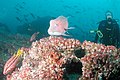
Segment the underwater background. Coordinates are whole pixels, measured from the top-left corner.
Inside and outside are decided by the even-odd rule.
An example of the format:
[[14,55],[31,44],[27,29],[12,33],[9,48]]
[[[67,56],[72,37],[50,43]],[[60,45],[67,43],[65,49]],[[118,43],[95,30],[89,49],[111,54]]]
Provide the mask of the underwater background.
[[[38,19],[41,17],[43,18],[48,16],[48,20],[47,18],[46,21],[41,20],[37,26],[39,26],[40,29],[45,30],[40,24],[42,24],[42,22],[41,21],[45,22],[43,24],[46,25],[45,28],[49,26],[49,19],[52,19],[49,17],[55,18],[61,15],[66,16],[64,17],[69,17],[69,26],[76,27],[76,29],[69,32],[72,34],[73,38],[74,37],[81,40],[81,41],[88,40],[92,40],[94,39],[94,35],[90,34],[89,33],[90,30],[95,30],[97,27],[97,23],[102,20],[105,19],[105,12],[109,10],[110,11],[113,13],[113,17],[116,19],[119,19],[120,15],[119,16],[120,1],[118,0],[94,0],[96,1],[88,0],[51,0],[45,0],[47,1],[41,0],[35,0],[37,1],[29,0],[11,0],[13,1],[7,0],[1,0],[0,3],[0,22],[1,24],[5,24],[9,29],[11,32],[12,33],[16,33],[18,32],[17,27],[23,25],[26,23],[30,23]],[[22,31],[20,27],[19,28],[19,29],[22,34]],[[23,33],[26,33],[24,30],[23,31]],[[78,35],[80,36],[75,36]],[[42,34],[44,34],[43,32]],[[9,3],[6,3],[7,2]],[[35,29],[35,26],[34,27]],[[47,30],[46,31],[47,33]]]
[[74,27],[76,28],[72,30],[68,30],[68,32],[71,36],[68,38],[72,38],[80,40],[80,42],[82,42],[86,40],[90,41],[94,41],[95,35],[93,32],[91,35],[90,30],[96,30],[100,21],[105,19],[105,14],[108,10],[112,12],[113,14],[114,20],[115,18],[118,22],[119,25],[120,23],[119,21],[120,17],[120,0],[0,0],[0,80],[4,80],[5,76],[2,73],[4,64],[17,50],[19,48],[24,46],[25,47],[29,47],[31,44],[31,42],[29,42],[30,37],[36,32],[39,32],[39,34],[36,39],[37,40],[38,40],[44,37],[48,37],[49,36],[47,32],[48,29],[50,25],[49,23],[51,19],[54,19],[61,15],[67,17],[68,17],[69,27]]

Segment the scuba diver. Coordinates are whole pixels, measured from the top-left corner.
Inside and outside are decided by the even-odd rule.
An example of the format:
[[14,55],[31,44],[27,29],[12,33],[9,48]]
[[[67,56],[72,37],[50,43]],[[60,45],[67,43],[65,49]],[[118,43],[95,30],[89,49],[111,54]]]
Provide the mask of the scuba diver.
[[120,37],[119,33],[120,35],[119,30],[119,25],[118,25],[116,20],[112,18],[114,17],[113,16],[111,12],[109,11],[107,11],[105,15],[106,16],[106,20],[102,20],[99,24],[98,29],[96,32],[95,41],[97,43],[101,43],[105,45],[112,45],[118,48],[119,46],[119,37]]

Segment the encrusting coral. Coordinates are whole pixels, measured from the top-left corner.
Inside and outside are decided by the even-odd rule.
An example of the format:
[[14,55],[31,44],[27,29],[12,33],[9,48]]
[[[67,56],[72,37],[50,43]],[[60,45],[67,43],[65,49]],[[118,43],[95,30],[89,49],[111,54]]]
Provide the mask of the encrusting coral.
[[67,39],[60,37],[55,37],[51,36],[46,38],[41,39],[38,41],[32,43],[31,48],[30,48],[26,51],[25,52],[23,56],[22,66],[21,67],[16,69],[10,76],[9,74],[9,79],[12,80],[63,80],[64,75],[65,71],[65,66],[71,59],[76,58],[76,62],[77,60],[77,59],[74,54],[74,51],[78,48],[79,48],[81,43],[77,40],[71,39]]
[[101,44],[97,44],[89,41],[84,41],[82,45],[82,49],[85,49],[86,53],[85,51],[86,55],[85,56],[81,58],[82,66],[83,64],[82,71],[83,71],[82,74],[82,80],[102,80],[100,79],[105,80],[118,80],[120,79],[120,75],[118,75],[120,72],[120,51],[118,51],[118,49],[113,46],[106,46]]
[[[79,76],[78,79],[81,80],[119,80],[120,78],[120,74],[119,76],[120,70],[120,50],[113,46],[106,46],[102,44],[99,44],[88,41],[84,41],[83,43],[80,43],[80,41],[75,39],[69,39],[61,37],[49,36],[50,37],[43,38],[38,41],[33,42],[30,48],[22,48],[24,52],[23,56],[21,57],[23,58],[21,66],[16,68],[12,73],[7,75],[7,80],[67,80],[66,78],[66,74],[71,71],[75,71],[71,69],[73,69],[80,70],[82,67],[82,76]],[[76,63],[80,63],[83,65],[81,66],[75,65]],[[73,66],[79,66],[74,68]],[[71,65],[72,62],[74,65]],[[77,71],[75,72],[80,72],[78,71]]]

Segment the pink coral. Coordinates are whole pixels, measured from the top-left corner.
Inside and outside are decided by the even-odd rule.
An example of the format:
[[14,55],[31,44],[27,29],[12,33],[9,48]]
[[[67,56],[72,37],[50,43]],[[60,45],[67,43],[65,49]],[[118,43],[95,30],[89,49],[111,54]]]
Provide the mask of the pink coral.
[[56,80],[63,80],[63,76],[65,70],[65,66],[64,66],[67,62],[68,58],[72,58],[75,56],[73,55],[75,50],[79,47],[81,43],[77,40],[73,39],[68,39],[60,37],[55,37],[51,36],[46,38],[41,39],[38,41],[32,43],[31,48],[28,49],[23,56],[22,66],[16,70],[11,74],[11,80],[19,80],[17,79],[24,80],[51,80],[49,79]]
[[[64,80],[64,75],[68,70],[68,72],[73,71],[75,71],[71,69],[76,69],[74,67],[74,65],[78,71],[81,69],[81,65],[79,65],[76,67],[77,65],[74,64],[82,62],[82,77],[80,76],[79,80],[97,80],[102,79],[107,80],[109,79],[114,80],[118,80],[120,79],[120,75],[118,75],[120,72],[120,50],[113,46],[106,46],[102,44],[99,44],[88,41],[85,41],[81,44],[79,40],[72,39],[68,39],[61,37],[57,37],[51,36],[49,37],[43,38],[38,41],[32,43],[31,47],[26,49],[27,48],[22,48],[25,49],[24,52],[23,59],[21,67],[18,68],[9,75],[7,76],[7,80],[49,80]],[[73,65],[70,64],[73,63]],[[69,67],[70,69],[68,69]]]
[[115,73],[115,69],[116,71],[119,66],[120,60],[120,53],[117,52],[117,48],[116,48],[113,46],[106,46],[102,44],[99,44],[93,43],[89,41],[84,41],[82,45],[82,48],[85,49],[86,53],[86,55],[85,56],[81,58],[81,61],[83,66],[82,70],[83,72],[82,76],[82,80],[98,80],[100,78],[104,78],[106,80],[110,79],[110,75],[113,73]]

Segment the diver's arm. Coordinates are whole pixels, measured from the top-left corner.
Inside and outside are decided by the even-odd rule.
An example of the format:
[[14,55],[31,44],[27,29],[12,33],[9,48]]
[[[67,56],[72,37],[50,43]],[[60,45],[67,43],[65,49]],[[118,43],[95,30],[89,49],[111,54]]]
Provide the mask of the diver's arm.
[[118,48],[120,48],[120,31],[119,29],[118,41]]
[[119,26],[118,24],[117,31],[117,47],[119,47],[120,45],[120,31]]
[[[101,31],[103,23],[103,21],[101,21],[99,25],[97,30],[100,30]],[[98,41],[98,37],[99,37],[97,33],[96,32],[95,40],[96,44]]]
[[115,32],[116,34],[116,43],[117,49],[120,45],[120,37],[119,39],[120,35],[119,26],[120,25],[116,24]]
[[95,41],[93,42],[97,43],[98,41],[98,35],[96,33],[95,37]]

